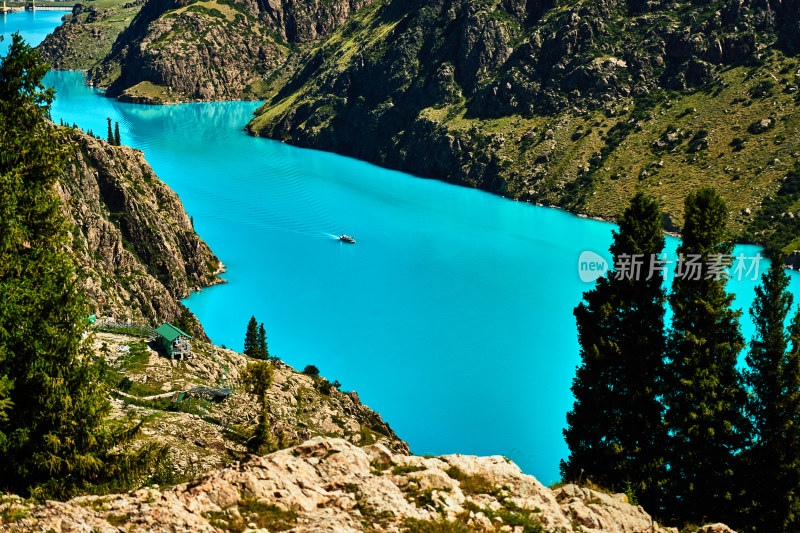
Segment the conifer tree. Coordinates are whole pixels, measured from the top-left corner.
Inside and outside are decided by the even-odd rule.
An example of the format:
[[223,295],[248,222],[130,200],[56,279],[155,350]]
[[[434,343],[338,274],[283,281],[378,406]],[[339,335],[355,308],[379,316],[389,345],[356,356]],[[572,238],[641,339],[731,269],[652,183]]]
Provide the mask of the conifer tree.
[[662,277],[657,269],[650,276],[651,258],[657,259],[665,245],[658,203],[641,193],[633,197],[630,205],[621,218],[610,250],[619,266],[641,260],[642,268],[638,276],[630,269],[611,270],[584,294],[584,301],[575,308],[581,352],[581,363],[572,387],[576,402],[567,417],[567,427],[564,432],[571,456],[560,466],[565,480],[590,479],[615,490],[632,490],[642,503],[649,503],[652,510],[659,503],[665,465],[663,447],[662,409],[659,399],[665,341],[663,328],[665,295]]
[[119,123],[115,121],[114,136],[114,145],[117,146],[121,146],[121,139],[119,127]]
[[244,348],[243,353],[251,357],[255,357],[258,346],[258,327],[257,322],[254,316],[252,316],[247,326],[244,342]]
[[114,136],[112,128],[112,121],[110,117],[107,117],[107,142],[113,146],[115,144],[114,140]]
[[[726,277],[716,276],[708,265],[731,253],[732,246],[725,233],[728,212],[724,202],[712,188],[702,188],[686,197],[682,241],[678,249],[684,260],[678,264],[669,299],[673,314],[668,350],[668,368],[664,399],[667,408],[665,419],[670,435],[669,482],[670,508],[676,519],[695,522],[730,516],[733,500],[737,493],[735,474],[738,468],[737,453],[742,447],[747,428],[742,411],[745,399],[740,375],[736,368],[738,356],[744,345],[738,320],[741,313],[730,308],[734,297],[726,292]],[[693,260],[703,267],[699,276],[687,266]]]
[[259,326],[257,337],[257,352],[255,356],[256,358],[265,360],[269,358],[265,329],[264,325],[262,322]]
[[262,455],[274,450],[274,444],[270,433],[269,418],[269,404],[267,394],[272,384],[274,372],[272,364],[265,362],[256,362],[248,365],[243,376],[243,382],[248,392],[255,396],[260,408],[256,427],[247,443],[248,452]]
[[795,315],[788,332],[785,323],[793,302],[793,296],[788,290],[790,278],[783,268],[784,258],[779,252],[772,257],[771,270],[763,275],[761,285],[756,288],[756,296],[750,311],[756,330],[746,359],[749,370],[744,374],[751,393],[747,406],[748,414],[753,423],[753,443],[747,454],[748,469],[747,488],[748,501],[753,507],[745,509],[747,522],[753,526],[755,531],[771,531],[777,533],[788,533],[800,530],[800,410],[800,314]]
[[70,256],[64,250],[68,233],[54,188],[66,156],[65,133],[45,119],[54,93],[40,84],[47,70],[38,53],[23,42],[19,34],[14,34],[7,56],[0,59],[0,374],[0,391],[5,395],[0,423],[0,489],[32,496],[66,496],[100,485],[126,486],[144,475],[165,450],[148,444],[135,452],[126,451],[126,446],[136,435],[140,426],[110,425],[106,422],[110,407],[99,382],[99,367],[91,364],[91,350],[81,336],[86,327],[85,310],[76,287],[77,280]]

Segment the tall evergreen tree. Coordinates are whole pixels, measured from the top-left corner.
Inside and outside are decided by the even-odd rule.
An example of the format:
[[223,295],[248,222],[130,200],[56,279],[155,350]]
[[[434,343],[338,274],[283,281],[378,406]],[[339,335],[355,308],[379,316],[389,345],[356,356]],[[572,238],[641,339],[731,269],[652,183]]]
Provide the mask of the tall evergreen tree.
[[107,142],[112,145],[116,144],[115,143],[114,140],[114,136],[112,128],[112,121],[110,117],[107,117]]
[[[745,399],[741,376],[736,367],[738,356],[744,345],[738,320],[741,313],[730,308],[734,297],[726,292],[726,278],[717,276],[708,265],[731,253],[732,245],[725,232],[728,212],[724,202],[712,188],[703,188],[685,198],[683,240],[678,250],[685,260],[679,263],[669,299],[673,312],[668,351],[668,368],[664,399],[667,409],[665,418],[670,434],[669,484],[670,508],[677,519],[698,522],[703,520],[730,516],[736,491],[737,454],[744,442],[746,423],[742,410]],[[692,260],[703,267],[699,276],[687,267]]]
[[0,61],[0,377],[0,389],[6,394],[5,413],[0,422],[0,489],[33,496],[66,496],[98,484],[124,485],[139,479],[165,450],[146,445],[137,452],[126,452],[126,446],[137,434],[139,426],[108,425],[107,418],[110,408],[98,379],[99,368],[90,363],[91,348],[81,337],[86,328],[85,311],[76,288],[76,274],[70,258],[64,251],[68,233],[54,188],[66,156],[66,144],[60,130],[46,119],[53,96],[52,88],[45,90],[41,81],[47,70],[38,53],[25,44],[16,33],[7,54]]
[[621,218],[610,249],[617,265],[643,263],[639,276],[631,269],[610,270],[605,277],[599,279],[594,288],[584,294],[584,301],[575,309],[582,360],[572,387],[576,402],[568,417],[564,433],[571,455],[561,466],[562,475],[567,479],[588,478],[616,490],[632,489],[640,501],[654,507],[660,500],[665,464],[663,446],[662,408],[659,399],[665,347],[663,278],[656,269],[651,276],[651,258],[657,258],[664,246],[661,212],[655,201],[640,193],[633,197],[630,205]]
[[263,323],[261,323],[258,329],[257,340],[256,344],[257,344],[256,354],[255,357],[265,360],[269,358],[266,336],[265,328]]
[[243,353],[251,357],[255,357],[258,346],[258,325],[254,316],[252,316],[247,326],[244,342],[244,348]]
[[800,414],[800,314],[796,315],[787,332],[785,323],[793,302],[793,296],[788,290],[790,279],[784,268],[783,256],[778,252],[772,258],[770,271],[763,275],[761,285],[756,288],[756,297],[750,311],[756,330],[746,359],[749,369],[745,375],[751,394],[747,406],[748,414],[753,423],[754,443],[747,453],[748,469],[747,489],[748,501],[752,501],[752,508],[746,508],[747,522],[753,526],[755,531],[769,531],[777,533],[800,531]]
[[115,121],[114,134],[114,143],[112,143],[116,146],[121,146],[121,138],[120,134],[119,123]]
[[260,407],[257,424],[247,443],[247,448],[251,453],[260,454],[268,453],[274,449],[274,443],[270,432],[269,417],[269,403],[267,394],[273,382],[274,370],[272,364],[265,362],[250,363],[243,374],[243,382],[248,392],[254,395]]

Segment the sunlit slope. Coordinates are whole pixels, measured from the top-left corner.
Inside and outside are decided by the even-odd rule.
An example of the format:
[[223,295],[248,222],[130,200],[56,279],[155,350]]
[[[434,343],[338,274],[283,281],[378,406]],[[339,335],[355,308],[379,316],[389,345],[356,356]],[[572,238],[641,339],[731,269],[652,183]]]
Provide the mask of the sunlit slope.
[[732,226],[740,237],[783,247],[792,243],[799,206],[787,188],[767,211],[760,212],[765,198],[775,196],[800,152],[796,111],[798,103],[797,6],[773,1],[762,6],[716,2],[598,2],[446,1],[415,3],[381,0],[360,11],[323,43],[303,56],[293,76],[279,84],[248,127],[255,134],[362,158],[386,166],[496,192],[515,198],[556,205],[594,216],[618,216],[635,190],[645,189],[661,201],[672,225],[680,226],[683,197],[701,184],[715,185],[730,204]]

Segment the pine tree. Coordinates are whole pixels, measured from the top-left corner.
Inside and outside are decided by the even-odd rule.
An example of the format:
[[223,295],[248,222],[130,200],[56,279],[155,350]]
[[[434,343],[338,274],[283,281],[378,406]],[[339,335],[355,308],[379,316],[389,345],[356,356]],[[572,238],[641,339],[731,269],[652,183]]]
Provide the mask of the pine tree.
[[132,453],[126,449],[139,430],[139,426],[111,425],[106,422],[110,407],[99,381],[99,366],[91,364],[90,346],[81,338],[86,326],[85,310],[76,288],[77,280],[70,256],[64,250],[68,233],[54,188],[66,156],[65,133],[45,119],[54,93],[40,84],[47,70],[38,53],[23,42],[16,33],[7,54],[0,62],[0,251],[0,377],[0,390],[5,394],[4,413],[0,420],[0,489],[32,496],[67,496],[97,485],[125,485],[140,479],[166,450],[147,445]]
[[119,126],[118,122],[115,122],[114,135],[114,145],[117,146],[121,146],[121,140]]
[[746,456],[748,464],[747,499],[752,502],[752,508],[746,509],[747,521],[757,531],[769,531],[777,533],[800,531],[800,494],[796,493],[800,485],[800,313],[795,316],[787,332],[785,323],[793,302],[793,296],[788,290],[790,279],[783,266],[783,256],[778,252],[772,258],[770,271],[763,275],[761,285],[756,288],[756,297],[750,311],[756,330],[746,359],[749,369],[744,376],[751,392],[747,407],[748,414],[753,423],[754,442]]
[[738,356],[744,345],[738,322],[741,313],[730,308],[734,297],[726,292],[725,277],[718,278],[707,265],[732,252],[732,246],[725,233],[728,212],[724,202],[712,188],[703,188],[685,198],[683,241],[677,250],[684,260],[682,264],[687,275],[689,261],[695,259],[704,266],[701,273],[681,276],[678,267],[669,299],[673,312],[668,351],[668,368],[664,399],[667,410],[665,418],[670,434],[669,507],[677,519],[696,522],[706,519],[726,517],[733,512],[732,503],[736,493],[737,454],[742,448],[747,427],[742,411],[745,399],[740,375],[736,368]]
[[253,315],[248,323],[244,343],[244,348],[243,353],[251,357],[255,357],[258,345],[257,343],[258,339],[257,322],[254,316]]
[[250,363],[243,374],[243,381],[248,393],[255,395],[260,408],[257,425],[247,443],[248,451],[261,455],[274,450],[274,444],[270,433],[269,418],[269,404],[267,394],[272,384],[274,372],[272,364],[265,362]]
[[107,117],[107,142],[113,146],[115,144],[114,141],[114,135],[112,129],[112,121],[110,117]]
[[257,345],[256,353],[255,357],[259,359],[263,359],[265,360],[269,358],[265,329],[264,325],[262,322],[259,326],[256,345]]
[[662,409],[659,399],[665,341],[663,330],[665,294],[662,277],[656,272],[650,277],[650,259],[663,252],[664,242],[660,211],[656,202],[642,193],[635,195],[619,222],[619,227],[610,250],[618,264],[635,255],[644,265],[640,276],[624,276],[625,272],[612,270],[598,280],[595,287],[584,294],[584,300],[575,310],[581,350],[581,363],[572,387],[576,403],[567,417],[567,427],[564,432],[570,451],[569,459],[560,466],[565,480],[590,479],[615,490],[632,490],[642,503],[658,504],[664,472]]

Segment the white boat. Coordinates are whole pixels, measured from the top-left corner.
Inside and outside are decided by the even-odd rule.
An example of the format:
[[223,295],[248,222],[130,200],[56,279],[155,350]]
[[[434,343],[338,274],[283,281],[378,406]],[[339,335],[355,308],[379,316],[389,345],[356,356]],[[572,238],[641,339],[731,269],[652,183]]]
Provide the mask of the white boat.
[[354,238],[350,236],[343,234],[339,236],[339,240],[343,242],[348,243],[355,244],[356,242]]

